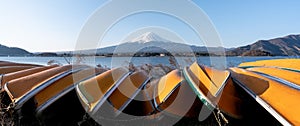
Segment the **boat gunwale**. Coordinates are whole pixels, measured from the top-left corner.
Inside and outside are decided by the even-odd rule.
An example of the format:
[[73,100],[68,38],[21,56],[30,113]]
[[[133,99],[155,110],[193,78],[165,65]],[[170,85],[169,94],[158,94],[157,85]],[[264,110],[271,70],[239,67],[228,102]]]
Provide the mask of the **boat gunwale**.
[[254,71],[250,71],[252,72],[267,78],[273,80],[277,82],[279,82],[279,83],[294,89],[300,91],[300,86],[294,83],[284,79],[277,77],[267,74],[260,72]]
[[[293,125],[280,114],[270,105],[264,100],[257,95],[250,89],[244,84],[237,79],[233,77],[232,76],[234,83],[235,81],[238,86],[239,86],[245,91],[259,104],[275,118],[283,125],[287,126],[291,126]],[[246,72],[250,72],[251,74],[251,72],[255,74],[258,74],[256,73],[251,71],[245,70]],[[239,68],[237,69],[241,69],[243,68]],[[238,72],[237,74],[239,74]]]
[[181,85],[184,80],[183,80],[178,83],[176,85],[171,91],[169,94],[168,92],[168,94],[159,105],[157,101],[159,100],[155,100],[159,97],[156,97],[156,93],[154,89],[153,98],[153,102],[155,106],[154,107],[159,111],[164,111],[159,107],[166,102],[170,97]]
[[272,66],[268,66],[258,65],[257,66],[253,65],[254,66],[238,66],[237,68],[245,69],[252,68],[261,68],[259,67],[268,68],[274,68],[290,71],[300,73],[300,69],[289,68],[285,67]]
[[[78,94],[79,94],[81,99],[84,103],[87,106],[84,106],[87,112],[91,113],[93,115],[97,112],[104,103],[113,92],[121,83],[122,81],[126,79],[127,75],[128,77],[132,72],[133,71],[129,71],[127,72],[120,77],[116,82],[114,82],[112,87],[104,94],[103,93],[103,97],[98,101],[97,102],[96,104],[92,109],[89,102],[88,104],[88,101],[85,96],[86,95],[83,95],[79,87],[79,85],[76,86],[76,90]],[[122,68],[124,67],[119,67]],[[89,108],[86,108],[87,107]]]
[[198,87],[195,83],[194,81],[190,76],[188,72],[188,67],[185,67],[183,70],[183,74],[186,80],[191,87],[195,94],[197,94],[197,95],[201,102],[211,110],[213,111],[217,106],[212,103],[204,94],[199,88],[196,87]]
[[133,95],[120,107],[120,110],[117,110],[116,114],[115,115],[115,116],[119,116],[122,112],[123,111],[124,111],[127,106],[128,108],[128,104],[129,105],[132,100],[133,102],[133,100],[138,94],[138,93],[142,92],[141,91],[151,79],[151,77],[147,77],[145,81],[143,82],[141,86],[139,86],[137,91],[135,91]]
[[[91,107],[91,105],[86,97],[83,93],[82,89],[81,89],[80,85],[81,81],[80,83],[76,84],[75,89],[77,94],[78,94],[80,98],[79,99],[84,106],[84,108],[86,111],[87,112],[92,112]],[[109,72],[109,71],[113,72],[112,71],[120,68],[127,69],[124,67],[120,67],[118,68],[117,68],[106,71],[104,72]],[[121,79],[124,75],[125,77],[125,74],[129,74],[129,75],[127,75],[128,77],[130,74],[130,72],[132,71],[129,71],[120,77]],[[88,79],[87,80],[94,78],[97,78],[95,77],[100,76],[100,74],[98,75]],[[119,80],[116,80],[118,81],[116,81],[111,85],[115,85]],[[105,95],[104,93],[103,96]],[[110,91],[109,89],[108,91]]]
[[[0,87],[0,92],[2,87],[3,88],[6,83],[12,80],[16,79],[18,78],[9,78],[9,80],[7,80],[7,76],[8,77],[12,76],[16,74],[18,75],[16,76],[22,77],[27,76],[33,74],[35,74],[31,72],[33,71],[37,71],[35,73],[37,73],[47,70],[58,67],[60,65],[51,65],[47,66],[35,67],[28,69],[26,69],[10,73],[2,74],[0,74],[0,82],[1,86]],[[2,82],[4,78],[5,80],[6,78],[5,83]],[[22,73],[22,76],[21,74],[21,76],[17,74],[21,73]],[[26,74],[24,74],[23,75],[24,71]]]
[[75,89],[80,101],[84,108],[87,113],[89,110],[90,104],[89,104],[87,99],[86,98],[82,93],[80,89],[79,84],[77,84],[76,86],[75,84]]
[[108,92],[103,95],[103,96],[90,111],[92,114],[93,115],[97,112],[108,98],[114,91],[118,88],[122,81],[124,81],[126,77],[130,75],[132,72],[127,72],[129,73],[125,73],[118,81],[117,79],[117,82],[113,84],[112,88],[109,89]]
[[[225,70],[225,72],[229,73],[228,74],[226,78],[224,80],[219,88],[219,89],[215,94],[214,96],[212,93],[212,96],[216,97],[220,95],[221,91],[222,92],[226,85],[231,76],[231,73],[229,71]],[[199,66],[206,74],[207,72],[202,69],[201,66]],[[211,78],[210,80],[212,81]],[[213,69],[212,67],[211,69]],[[214,70],[216,70],[215,68]],[[212,73],[214,73],[213,71]]]
[[99,72],[97,73],[96,73],[87,77],[82,80],[81,80],[78,82],[74,83],[63,90],[58,94],[52,97],[43,104],[41,105],[37,108],[36,107],[36,112],[38,116],[40,112],[41,114],[45,109],[58,100],[58,99],[62,97],[68,93],[75,89],[76,85],[77,85],[81,82],[89,79],[102,73],[104,72]]
[[[44,82],[37,87],[30,91],[26,93],[21,97],[17,99],[12,100],[14,103],[15,104],[14,109],[18,109],[22,107],[22,105],[28,101],[30,99],[36,94],[53,83],[53,82],[57,81],[62,78],[73,73],[77,73],[76,72],[89,68],[86,66],[81,66],[81,67],[74,69],[75,68],[65,71],[65,72],[58,74],[60,75],[55,75],[45,82]],[[6,83],[8,84],[5,84],[5,88],[6,92],[10,95],[11,98],[12,96],[12,95],[10,91],[9,92],[7,85],[10,83]]]

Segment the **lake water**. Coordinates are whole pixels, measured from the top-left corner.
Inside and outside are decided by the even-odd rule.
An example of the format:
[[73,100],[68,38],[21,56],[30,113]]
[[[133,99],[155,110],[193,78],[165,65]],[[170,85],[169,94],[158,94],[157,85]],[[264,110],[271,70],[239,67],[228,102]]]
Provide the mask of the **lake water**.
[[[99,64],[102,66],[108,67],[110,68],[120,66],[126,66],[130,62],[137,66],[144,64],[149,64],[156,65],[161,64],[166,65],[170,65],[169,61],[169,57],[83,57],[82,60],[83,63],[88,64],[94,66]],[[204,64],[208,66],[213,66],[219,68],[223,68],[236,66],[241,63],[243,62],[247,62],[261,60],[272,59],[293,58],[300,58],[298,57],[283,57],[277,56],[279,57],[195,57],[197,58],[189,57],[176,57],[175,60],[181,66],[185,66],[190,65],[194,60],[195,62],[196,58],[199,63]],[[66,58],[62,57],[0,57],[0,61],[9,61],[23,63],[31,63],[45,65],[50,61],[53,60],[62,64],[68,64],[67,61],[75,62],[79,58],[70,57]]]

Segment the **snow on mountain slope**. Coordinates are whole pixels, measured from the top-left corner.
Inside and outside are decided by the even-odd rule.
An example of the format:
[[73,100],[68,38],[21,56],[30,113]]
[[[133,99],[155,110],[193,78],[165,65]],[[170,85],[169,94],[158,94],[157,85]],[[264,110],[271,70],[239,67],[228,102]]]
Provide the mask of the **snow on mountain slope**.
[[148,32],[143,34],[142,35],[132,40],[131,42],[134,42],[145,43],[154,41],[159,42],[168,42],[170,41],[163,38],[152,32]]

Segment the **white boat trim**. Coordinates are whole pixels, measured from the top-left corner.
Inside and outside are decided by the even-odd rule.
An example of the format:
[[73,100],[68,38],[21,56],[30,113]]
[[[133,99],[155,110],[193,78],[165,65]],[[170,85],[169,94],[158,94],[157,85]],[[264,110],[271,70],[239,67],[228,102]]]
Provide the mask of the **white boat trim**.
[[296,84],[281,78],[273,76],[272,76],[261,72],[251,71],[262,76],[278,82],[282,84],[297,90],[300,90],[300,86]]
[[211,110],[214,110],[216,108],[216,104],[215,106],[198,87],[190,76],[188,72],[188,67],[185,67],[183,71],[183,74],[186,79],[186,80],[196,94],[202,103],[206,106]]
[[[80,67],[82,68],[72,69],[56,76],[45,82],[39,86],[34,89],[34,90],[27,93],[22,97],[21,98],[14,101],[16,106],[15,105],[15,109],[17,109],[21,108],[24,103],[25,103],[35,95],[42,90],[50,85],[56,81],[57,81],[62,78],[70,74],[75,73],[82,70],[86,69],[88,67]],[[8,92],[10,91],[8,90],[7,90]]]
[[[156,98],[155,99],[156,94],[155,96],[156,92],[154,91],[153,101],[155,106],[155,108],[159,111],[164,111],[160,109],[161,104],[163,104],[173,93],[176,89],[180,87],[183,80],[177,84],[171,91],[163,100],[160,104],[158,104]],[[157,84],[156,86],[158,86]]]
[[100,108],[112,93],[118,88],[122,81],[123,82],[126,78],[127,77],[131,74],[133,73],[130,71],[129,72],[124,74],[121,78],[114,83],[112,88],[110,88],[108,92],[103,95],[103,96],[97,103],[93,109],[90,109],[91,114],[94,115],[95,115]]
[[115,116],[119,116],[122,112],[130,103],[138,94],[150,80],[152,78],[148,77],[142,84],[139,88],[138,86],[138,90],[124,103],[116,113]]
[[94,74],[83,79],[76,83],[75,83],[63,90],[57,95],[51,98],[43,104],[39,106],[36,110],[36,112],[37,114],[42,112],[53,103],[68,93],[74,89],[77,85],[79,83],[86,80],[91,78],[101,73],[97,73],[95,74]]
[[238,79],[233,79],[243,90],[247,92],[250,96],[256,100],[258,104],[259,104],[266,110],[275,118],[283,125],[286,126],[291,126],[293,125],[289,122],[274,109],[271,106],[258,96],[252,91],[242,83],[237,80]]

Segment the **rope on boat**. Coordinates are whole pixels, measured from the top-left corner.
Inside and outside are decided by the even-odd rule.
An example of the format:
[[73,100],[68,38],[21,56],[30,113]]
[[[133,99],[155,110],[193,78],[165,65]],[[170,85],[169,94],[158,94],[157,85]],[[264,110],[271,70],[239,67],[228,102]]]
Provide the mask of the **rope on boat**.
[[220,119],[215,112],[214,110],[213,113],[216,120],[219,125],[220,126],[222,126],[222,124],[220,120]]
[[[213,111],[214,116],[216,120],[219,125],[220,126],[222,126],[222,121],[224,122],[225,124],[223,125],[227,125],[229,122],[220,110],[220,109],[217,108],[217,112]],[[221,122],[221,118],[222,120]]]
[[218,114],[222,119],[225,123],[226,124],[230,123],[229,122],[220,110],[218,110]]

